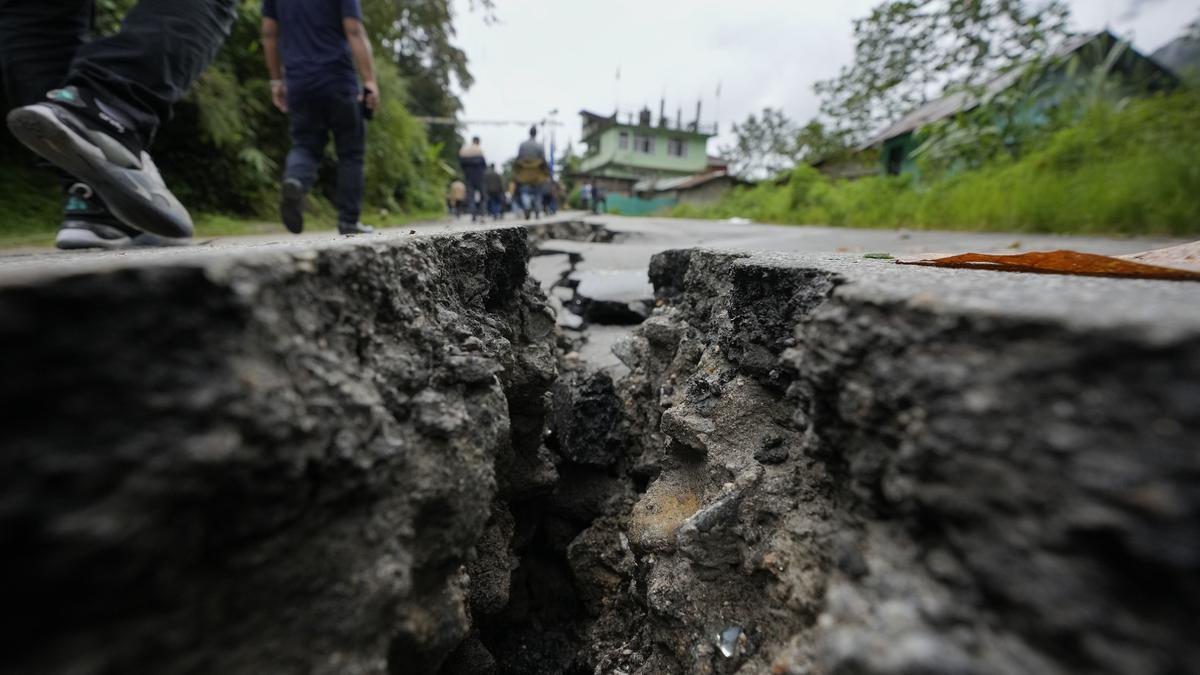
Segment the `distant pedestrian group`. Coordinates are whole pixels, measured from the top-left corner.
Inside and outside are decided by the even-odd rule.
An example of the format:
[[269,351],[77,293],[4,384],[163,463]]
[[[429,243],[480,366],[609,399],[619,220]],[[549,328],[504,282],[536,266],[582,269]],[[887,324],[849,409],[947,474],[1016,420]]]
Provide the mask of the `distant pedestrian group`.
[[463,179],[455,179],[450,185],[447,197],[448,210],[457,218],[469,213],[473,222],[479,222],[489,217],[497,220],[503,217],[505,198],[503,181],[494,164],[487,163],[479,137],[473,137],[469,143],[463,146],[459,153],[459,161]]

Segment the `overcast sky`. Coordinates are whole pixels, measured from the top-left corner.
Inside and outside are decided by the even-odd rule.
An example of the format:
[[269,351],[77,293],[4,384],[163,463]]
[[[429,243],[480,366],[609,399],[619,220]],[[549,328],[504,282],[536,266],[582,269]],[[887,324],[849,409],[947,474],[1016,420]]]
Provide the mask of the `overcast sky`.
[[[791,118],[805,122],[817,113],[818,103],[811,84],[830,77],[853,59],[852,20],[865,14],[881,0],[501,0],[496,0],[499,23],[487,26],[479,14],[469,12],[469,0],[454,0],[458,9],[458,44],[467,52],[476,83],[464,96],[465,120],[540,120],[556,108],[563,126],[556,131],[559,148],[580,137],[579,109],[609,114],[617,107],[624,113],[647,105],[657,112],[664,93],[671,120],[682,106],[685,121],[694,117],[697,98],[702,100],[704,122],[718,121],[723,135],[709,144],[710,153],[729,140],[730,125],[767,106],[782,108]],[[1093,31],[1108,26],[1120,34],[1131,36],[1137,49],[1149,53],[1176,37],[1200,12],[1200,0],[1070,0],[1075,31]],[[489,158],[498,163],[512,156],[528,131],[524,126],[468,125],[467,136],[480,135]]]

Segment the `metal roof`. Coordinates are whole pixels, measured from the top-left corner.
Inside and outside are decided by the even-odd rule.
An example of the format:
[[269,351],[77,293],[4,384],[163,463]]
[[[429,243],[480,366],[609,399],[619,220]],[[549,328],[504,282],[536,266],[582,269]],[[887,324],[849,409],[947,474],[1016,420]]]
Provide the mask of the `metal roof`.
[[[886,141],[917,129],[928,124],[972,109],[978,106],[982,100],[975,92],[961,91],[946,96],[923,105],[863,143],[858,149],[863,150],[879,145]],[[983,100],[987,100],[1015,85],[1026,69],[1017,67],[992,79],[982,86]],[[1070,55],[1096,40],[1107,37],[1115,41],[1119,40],[1107,30],[1094,34],[1077,36],[1068,40],[1054,52],[1052,59],[1060,59]]]
[[650,178],[641,180],[634,184],[633,192],[663,192],[679,190],[688,190],[718,179],[728,177],[729,173],[725,171],[718,171],[709,173],[661,179]]

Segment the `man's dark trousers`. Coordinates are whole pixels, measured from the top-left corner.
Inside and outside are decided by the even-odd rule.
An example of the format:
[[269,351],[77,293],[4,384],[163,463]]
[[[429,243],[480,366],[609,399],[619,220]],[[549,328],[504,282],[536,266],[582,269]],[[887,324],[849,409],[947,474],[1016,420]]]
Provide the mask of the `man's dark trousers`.
[[355,224],[359,222],[364,189],[364,169],[366,124],[358,97],[336,92],[316,93],[288,91],[288,106],[292,147],[286,161],[285,178],[298,179],[307,193],[315,181],[329,135],[332,134],[338,161],[336,205],[341,223]]
[[487,199],[487,193],[483,179],[480,178],[476,181],[468,181],[467,184],[469,201],[471,214],[473,218],[484,218]]
[[227,36],[235,14],[236,0],[143,0],[125,17],[119,34],[90,41],[86,39],[94,18],[93,0],[0,0],[0,66],[9,105],[17,107],[43,100],[49,90],[71,84],[87,90],[130,116],[144,144],[149,144],[159,126],[170,118],[172,105],[183,96],[215,56]]

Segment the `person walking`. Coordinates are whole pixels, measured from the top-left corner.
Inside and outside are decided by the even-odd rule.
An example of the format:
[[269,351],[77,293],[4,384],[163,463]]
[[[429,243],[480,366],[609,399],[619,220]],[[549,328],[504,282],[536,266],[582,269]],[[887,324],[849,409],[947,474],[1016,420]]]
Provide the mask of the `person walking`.
[[490,164],[484,176],[484,187],[487,198],[488,212],[496,221],[501,219],[505,200],[503,179],[497,171],[494,164]]
[[487,166],[479,137],[474,137],[469,144],[462,146],[459,155],[459,160],[465,179],[467,191],[467,196],[471,215],[472,223],[484,217],[483,210],[483,205],[485,197],[485,187],[484,182]]
[[465,202],[467,189],[465,183],[460,180],[456,179],[450,184],[449,193],[449,198],[451,205],[451,211],[456,218],[462,215]]
[[159,127],[170,118],[173,106],[183,96],[215,56],[228,35],[234,19],[236,0],[143,0],[130,10],[117,34],[87,41],[95,14],[92,0],[0,0],[0,78],[4,83],[7,101],[14,107],[6,116],[8,129],[23,144],[55,168],[65,193],[64,217],[55,240],[60,249],[102,248],[189,243],[194,230],[191,216],[165,184],[148,150]]
[[366,120],[378,108],[380,91],[376,79],[372,50],[362,18],[360,0],[262,0],[262,40],[267,67],[270,75],[272,100],[277,108],[288,115],[291,149],[287,157],[282,187],[281,214],[285,227],[294,234],[303,231],[305,199],[315,180],[330,134],[333,138],[337,157],[337,187],[338,233],[350,235],[370,233],[374,229],[360,223],[365,177]]
[[558,206],[558,183],[552,179],[549,179],[542,184],[541,189],[543,196],[543,208],[545,213],[552,216],[557,214]]
[[591,210],[592,192],[592,185],[589,183],[585,183],[580,189],[580,200],[582,207],[585,211]]
[[514,165],[514,170],[519,192],[521,205],[527,220],[535,214],[540,218],[542,197],[541,186],[550,176],[543,146],[537,139],[537,126],[532,126],[529,132],[529,138],[519,146],[518,155]]
[[602,185],[593,183],[592,192],[593,199],[592,208],[593,214],[598,214],[602,212],[607,213],[607,191]]

